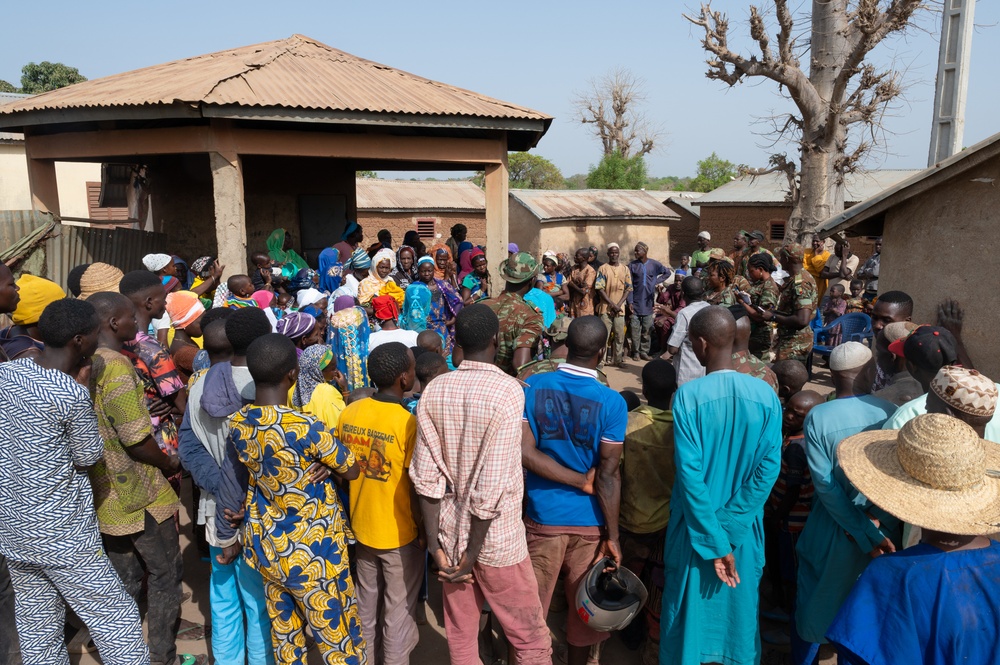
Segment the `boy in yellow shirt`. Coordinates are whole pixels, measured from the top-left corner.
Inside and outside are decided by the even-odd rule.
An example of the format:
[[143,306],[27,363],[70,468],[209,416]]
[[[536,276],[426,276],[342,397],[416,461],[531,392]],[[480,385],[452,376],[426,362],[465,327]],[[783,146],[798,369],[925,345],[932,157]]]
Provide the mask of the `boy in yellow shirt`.
[[[351,525],[357,541],[356,557],[359,613],[372,661],[392,665],[406,665],[419,637],[415,614],[418,594],[423,578],[425,555],[419,540],[418,524],[415,518],[417,505],[409,475],[409,468],[416,442],[417,420],[402,404],[404,394],[412,389],[415,381],[415,362],[412,352],[402,343],[390,342],[374,348],[368,359],[369,378],[379,391],[373,396],[350,404],[342,411],[336,435],[355,454],[361,468],[361,475],[349,484]],[[380,600],[383,605],[382,620],[378,620]]]

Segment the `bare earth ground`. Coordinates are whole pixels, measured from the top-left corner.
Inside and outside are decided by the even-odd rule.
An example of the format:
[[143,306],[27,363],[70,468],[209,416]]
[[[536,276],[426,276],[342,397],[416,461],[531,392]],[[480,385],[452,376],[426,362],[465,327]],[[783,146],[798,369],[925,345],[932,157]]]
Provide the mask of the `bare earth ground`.
[[[189,481],[185,481],[184,509],[181,515],[181,545],[184,555],[184,591],[190,593],[190,598],[182,605],[182,617],[196,623],[210,623],[208,582],[210,570],[209,563],[200,559],[198,551],[192,540],[191,498]],[[413,665],[444,665],[449,662],[441,602],[441,585],[432,579],[426,613],[428,624],[420,627],[420,643],[410,657]],[[641,370],[644,362],[628,361],[625,369],[609,368],[605,370],[612,388],[616,390],[631,390],[641,395]],[[604,665],[640,665],[639,651],[629,651],[617,636],[612,636],[602,647],[600,662]],[[565,610],[550,613],[549,622],[555,645],[553,663],[565,663],[564,632]],[[178,653],[210,654],[210,635],[204,639],[195,641],[178,640]],[[788,661],[786,650],[764,646],[763,665],[782,665]],[[825,394],[831,390],[828,370],[817,367],[814,382],[806,386]],[[92,665],[101,662],[96,654],[72,655],[71,662],[75,664]],[[309,655],[309,665],[321,665],[322,659],[314,648]],[[762,629],[786,627],[762,621]],[[822,660],[823,665],[830,665],[837,660],[831,656]],[[502,648],[495,648],[494,653],[504,657]],[[484,665],[495,665],[487,657]]]

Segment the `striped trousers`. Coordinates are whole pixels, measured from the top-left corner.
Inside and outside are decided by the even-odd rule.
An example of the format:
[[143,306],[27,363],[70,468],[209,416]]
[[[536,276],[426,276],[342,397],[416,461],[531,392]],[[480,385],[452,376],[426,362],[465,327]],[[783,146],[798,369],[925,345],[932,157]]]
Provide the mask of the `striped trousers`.
[[69,665],[69,657],[64,641],[64,625],[67,603],[87,626],[105,665],[150,665],[150,656],[142,635],[141,620],[136,604],[126,591],[105,553],[101,550],[94,554],[85,553],[59,561],[59,568],[7,560],[14,588],[16,621],[24,665]]

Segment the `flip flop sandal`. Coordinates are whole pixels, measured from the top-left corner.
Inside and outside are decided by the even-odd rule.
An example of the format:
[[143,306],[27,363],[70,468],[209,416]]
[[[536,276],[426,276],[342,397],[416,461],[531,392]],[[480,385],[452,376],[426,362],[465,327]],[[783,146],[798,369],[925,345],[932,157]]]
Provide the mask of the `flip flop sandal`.
[[206,634],[206,626],[189,621],[181,618],[177,632],[177,640],[196,641],[204,639]]
[[204,654],[193,655],[191,654],[178,654],[179,665],[209,665],[209,657]]

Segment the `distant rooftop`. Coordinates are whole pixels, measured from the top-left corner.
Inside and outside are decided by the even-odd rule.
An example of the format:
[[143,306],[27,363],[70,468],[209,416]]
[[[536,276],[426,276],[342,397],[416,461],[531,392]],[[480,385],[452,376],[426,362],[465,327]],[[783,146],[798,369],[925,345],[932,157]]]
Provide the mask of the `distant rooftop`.
[[[747,176],[736,179],[705,194],[693,203],[697,206],[710,206],[733,205],[751,206],[764,205],[770,206],[783,204],[787,200],[788,184],[786,176],[782,173],[777,172],[755,177]],[[917,170],[883,169],[849,174],[845,175],[845,204],[851,205],[869,198],[920,171]]]
[[358,210],[375,210],[387,212],[428,211],[434,210],[480,212],[485,211],[485,192],[468,180],[444,181],[418,181],[365,178],[356,178],[357,206]]
[[[22,100],[31,96],[30,95],[19,93],[0,92],[0,107],[6,104]],[[0,143],[23,142],[24,138],[22,133],[12,132],[0,132]]]
[[509,194],[523,205],[542,222],[547,222],[586,219],[627,219],[658,220],[669,221],[678,219],[678,215],[660,202],[657,197],[644,190],[546,190],[512,189]]

